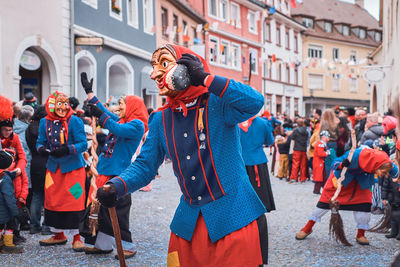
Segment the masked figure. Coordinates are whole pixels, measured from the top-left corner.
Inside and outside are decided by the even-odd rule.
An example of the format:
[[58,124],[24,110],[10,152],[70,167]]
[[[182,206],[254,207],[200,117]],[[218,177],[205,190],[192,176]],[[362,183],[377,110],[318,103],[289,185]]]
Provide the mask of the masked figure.
[[45,180],[45,224],[51,227],[51,231],[56,234],[51,237],[40,241],[40,245],[45,246],[64,244],[67,242],[67,238],[64,234],[64,230],[70,230],[70,233],[74,236],[72,246],[75,251],[83,251],[84,246],[80,239],[79,230],[78,232],[79,219],[83,213],[85,206],[85,191],[84,193],[86,175],[84,168],[85,165],[82,153],[87,150],[87,141],[82,120],[73,115],[73,111],[69,105],[68,97],[64,93],[55,92],[50,95],[47,100],[45,105],[47,116],[40,121],[39,130],[39,134],[36,146],[38,152],[43,155],[49,155]]
[[171,224],[171,234],[167,261],[169,266],[259,266],[262,262],[256,219],[267,211],[249,183],[241,153],[238,124],[256,115],[262,107],[264,101],[262,95],[247,85],[219,76],[210,75],[208,66],[203,58],[186,48],[173,45],[167,45],[154,51],[151,61],[153,68],[151,78],[158,84],[160,95],[167,96],[167,104],[151,114],[149,121],[149,133],[138,157],[126,170],[109,181],[111,189],[107,192],[100,188],[96,194],[102,204],[109,207],[116,205],[117,200],[147,185],[154,177],[165,156],[171,159],[173,169],[182,193],[179,205]]

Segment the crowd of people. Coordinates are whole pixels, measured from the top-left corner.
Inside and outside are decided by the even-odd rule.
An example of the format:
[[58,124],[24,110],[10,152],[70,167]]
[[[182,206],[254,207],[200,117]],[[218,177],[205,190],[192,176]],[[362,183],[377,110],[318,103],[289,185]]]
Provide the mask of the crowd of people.
[[[396,134],[397,120],[390,111],[382,117],[377,113],[367,114],[366,110],[350,108],[314,109],[311,117],[289,118],[285,115],[273,116],[268,110],[259,115],[264,103],[263,95],[249,86],[224,77],[212,75],[205,60],[187,48],[167,44],[155,51],[150,62],[153,68],[151,76],[159,88],[160,95],[168,97],[166,104],[155,111],[147,110],[142,99],[136,96],[121,96],[116,105],[102,104],[93,92],[93,80],[81,72],[81,82],[87,96],[81,110],[77,99],[58,91],[51,93],[44,105],[38,105],[35,97],[29,92],[19,104],[0,96],[0,136],[1,140],[0,163],[0,245],[2,253],[22,253],[25,238],[20,232],[28,229],[30,234],[51,235],[38,243],[42,246],[64,245],[69,241],[67,235],[72,236],[72,250],[89,254],[109,254],[115,246],[112,224],[107,208],[115,207],[119,222],[124,258],[134,257],[136,251],[129,228],[131,193],[142,188],[149,190],[160,166],[166,158],[170,161],[183,195],[171,224],[171,233],[167,262],[173,264],[178,262],[183,266],[256,266],[268,263],[268,233],[265,213],[276,209],[271,185],[266,148],[270,147],[272,158],[271,173],[291,184],[304,183],[311,179],[315,182],[313,193],[321,196],[306,225],[296,235],[296,239],[302,240],[312,233],[312,228],[330,208],[329,203],[336,191],[339,177],[344,173],[343,188],[339,200],[341,209],[353,211],[358,230],[356,239],[359,244],[369,245],[364,231],[369,229],[370,212],[381,213],[388,204],[392,209],[392,230],[386,237],[400,239],[400,195],[397,182],[400,147]],[[87,223],[88,218],[98,217],[96,235],[88,234]],[[100,202],[99,210],[94,216],[90,211]]]

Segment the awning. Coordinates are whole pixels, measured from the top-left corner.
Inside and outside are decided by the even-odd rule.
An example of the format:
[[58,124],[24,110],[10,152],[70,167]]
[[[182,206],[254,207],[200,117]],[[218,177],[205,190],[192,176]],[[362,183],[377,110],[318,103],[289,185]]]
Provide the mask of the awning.
[[147,66],[143,68],[141,72],[141,88],[142,90],[145,89],[147,95],[158,95],[159,91],[155,81],[150,78],[150,75],[153,70],[151,67]]

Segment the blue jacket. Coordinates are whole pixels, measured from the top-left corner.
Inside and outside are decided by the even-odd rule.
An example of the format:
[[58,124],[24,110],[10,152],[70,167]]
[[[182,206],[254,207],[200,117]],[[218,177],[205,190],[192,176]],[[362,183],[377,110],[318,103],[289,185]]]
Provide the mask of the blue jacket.
[[[345,175],[345,178],[342,184],[344,187],[350,184],[351,181],[355,179],[359,185],[363,190],[371,188],[375,181],[374,173],[369,173],[362,170],[359,164],[359,158],[360,154],[363,149],[371,149],[369,148],[357,148],[354,152],[352,159]],[[336,158],[332,164],[332,169],[334,170],[334,174],[336,178],[340,178],[341,173],[342,169],[340,167],[341,162],[348,157],[349,152],[348,150],[345,154],[340,157]],[[389,174],[389,179],[398,177],[399,173],[398,167],[394,163],[393,167]]]
[[[49,156],[46,166],[51,172],[55,173],[58,166],[59,166],[62,174],[67,173],[85,166],[85,164],[82,153],[87,150],[87,141],[86,134],[84,130],[84,125],[81,119],[73,115],[68,119],[68,135],[67,142],[69,150],[69,154],[65,156],[58,158],[51,156]],[[60,121],[53,121],[43,118],[40,120],[39,133],[36,146],[37,150],[43,146],[48,149],[53,150],[60,147],[60,131],[62,124]]]
[[189,111],[186,118],[180,110],[168,109],[152,113],[150,117],[149,133],[138,157],[121,175],[110,180],[116,186],[119,198],[126,194],[133,192],[148,184],[155,176],[158,168],[162,163],[166,154],[172,161],[172,166],[181,189],[182,195],[170,227],[172,232],[187,240],[191,240],[198,216],[202,213],[210,237],[213,242],[249,224],[265,212],[265,208],[250,184],[241,154],[238,123],[246,120],[258,113],[264,102],[262,95],[248,86],[216,75],[209,88],[209,92],[202,95],[191,106],[187,105]]
[[14,188],[13,179],[15,178],[15,174],[11,174],[5,170],[4,174],[6,174],[1,178],[0,179],[0,224],[4,224],[8,222],[14,217],[18,215],[19,211],[18,212],[17,202],[14,193]]
[[252,166],[257,165],[268,162],[268,160],[265,154],[263,149],[263,145],[269,146],[273,144],[274,140],[273,133],[272,134],[273,129],[268,121],[259,117],[255,117],[253,121],[247,132],[240,129],[240,138],[242,149],[242,155],[246,166]]
[[29,180],[29,188],[31,188],[31,182],[30,171],[32,156],[29,147],[28,148],[25,132],[26,134],[26,129],[28,128],[29,124],[19,120],[20,119],[16,119],[14,120],[13,131],[14,133],[18,134],[19,138],[20,138],[21,144],[26,156],[27,164],[25,169]]
[[141,120],[135,119],[127,123],[122,124],[118,123],[119,117],[107,110],[101,102],[94,96],[88,103],[95,104],[104,112],[97,122],[104,128],[108,129],[110,133],[106,138],[105,144],[102,150],[97,167],[98,173],[104,175],[109,175],[114,176],[119,174],[130,165],[132,157],[136,151],[144,134],[145,129],[144,124]]

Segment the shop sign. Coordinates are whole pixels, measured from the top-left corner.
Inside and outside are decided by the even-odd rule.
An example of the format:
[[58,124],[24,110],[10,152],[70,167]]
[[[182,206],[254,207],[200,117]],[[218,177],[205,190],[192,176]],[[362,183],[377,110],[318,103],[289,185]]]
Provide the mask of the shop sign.
[[20,61],[20,66],[27,70],[34,71],[40,68],[41,64],[41,61],[39,57],[34,53],[30,51],[26,50],[25,50],[22,55]]

